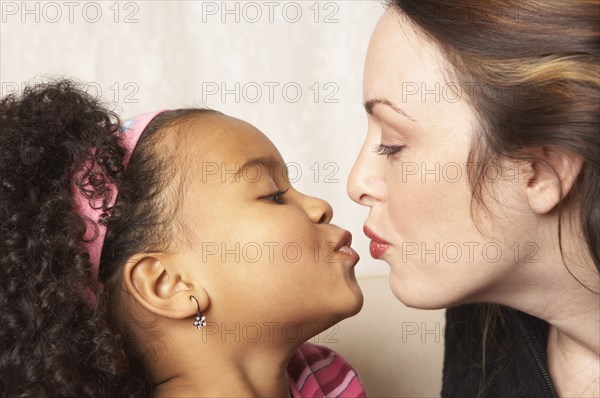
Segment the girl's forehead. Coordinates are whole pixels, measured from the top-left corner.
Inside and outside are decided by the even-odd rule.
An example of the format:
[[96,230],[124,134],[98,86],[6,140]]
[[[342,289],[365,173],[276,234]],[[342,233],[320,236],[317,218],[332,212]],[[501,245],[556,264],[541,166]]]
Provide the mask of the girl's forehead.
[[280,160],[281,156],[271,141],[258,129],[245,121],[228,116],[218,114],[214,115],[204,115],[196,120],[188,127],[183,150],[193,153],[192,159],[196,159],[205,162],[224,162],[234,164],[238,163],[242,164],[250,158],[257,157],[271,157]]
[[[187,176],[186,192],[185,196],[193,201],[210,202],[215,200],[224,192],[243,192],[241,190],[272,183],[274,176],[285,175],[285,164],[278,150],[266,136],[256,128],[248,123],[231,117],[221,115],[206,117],[204,115],[187,128],[186,137],[178,145],[183,154],[177,156],[181,162],[181,174]],[[218,199],[222,202],[223,198]]]

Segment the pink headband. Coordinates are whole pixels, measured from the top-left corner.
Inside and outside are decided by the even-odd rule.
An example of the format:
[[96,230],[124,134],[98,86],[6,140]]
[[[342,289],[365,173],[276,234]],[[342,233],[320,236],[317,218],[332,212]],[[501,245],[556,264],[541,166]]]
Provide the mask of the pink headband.
[[[76,185],[72,183],[71,190],[73,194],[74,210],[86,220],[86,231],[84,235],[86,241],[83,242],[83,247],[88,251],[92,268],[92,275],[95,280],[98,280],[100,258],[104,241],[106,234],[106,226],[98,223],[100,217],[102,213],[102,199],[99,199],[95,202],[84,197]],[[138,115],[130,119],[123,123],[119,131],[122,135],[122,143],[126,150],[123,162],[125,168],[126,168],[140,137],[147,126],[156,116],[167,110],[159,110]],[[107,186],[110,191],[107,205],[111,207],[115,204],[118,194],[118,189],[113,183]],[[96,303],[96,295],[87,287],[84,293],[84,299],[89,303],[91,307],[95,307]],[[90,163],[88,163],[83,169],[78,171],[75,176],[80,177]],[[98,227],[98,233],[94,238],[95,232],[94,224]],[[84,185],[91,188],[91,185],[88,180]],[[89,177],[94,178],[95,170],[93,170]],[[100,283],[101,291],[104,286]]]

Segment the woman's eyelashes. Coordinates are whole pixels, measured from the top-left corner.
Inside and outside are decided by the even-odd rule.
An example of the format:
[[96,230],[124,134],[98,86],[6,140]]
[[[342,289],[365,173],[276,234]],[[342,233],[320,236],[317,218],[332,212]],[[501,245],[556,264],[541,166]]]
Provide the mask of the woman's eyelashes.
[[394,145],[390,146],[386,145],[380,143],[380,144],[376,145],[373,149],[374,152],[379,155],[386,155],[388,158],[393,155],[400,152],[407,145]]
[[281,204],[282,204],[281,200],[281,196],[282,196],[288,192],[289,188],[285,190],[278,190],[268,195],[263,197],[263,198],[276,203]]

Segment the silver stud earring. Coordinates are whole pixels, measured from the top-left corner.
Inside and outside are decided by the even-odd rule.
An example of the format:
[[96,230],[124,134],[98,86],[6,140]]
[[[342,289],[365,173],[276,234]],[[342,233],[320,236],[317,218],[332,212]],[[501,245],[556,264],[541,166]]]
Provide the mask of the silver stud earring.
[[194,326],[198,328],[198,330],[202,329],[206,324],[205,317],[201,312],[200,307],[198,301],[194,296],[190,296],[190,301],[192,298],[196,301],[198,309],[198,313],[197,314],[194,322]]

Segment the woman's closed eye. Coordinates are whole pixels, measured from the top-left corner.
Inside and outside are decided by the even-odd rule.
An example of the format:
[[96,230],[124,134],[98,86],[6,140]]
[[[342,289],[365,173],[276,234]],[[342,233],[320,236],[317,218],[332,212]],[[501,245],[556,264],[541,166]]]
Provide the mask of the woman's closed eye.
[[285,190],[278,190],[268,195],[263,197],[263,198],[276,203],[281,204],[282,204],[281,200],[281,196],[288,192],[289,188]]
[[388,146],[381,143],[373,147],[373,151],[379,155],[386,155],[388,158],[393,155],[400,152],[407,145],[396,145]]

